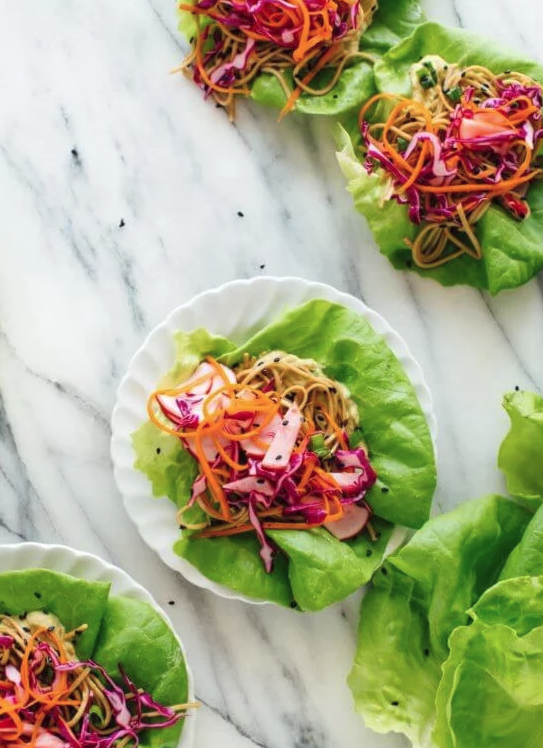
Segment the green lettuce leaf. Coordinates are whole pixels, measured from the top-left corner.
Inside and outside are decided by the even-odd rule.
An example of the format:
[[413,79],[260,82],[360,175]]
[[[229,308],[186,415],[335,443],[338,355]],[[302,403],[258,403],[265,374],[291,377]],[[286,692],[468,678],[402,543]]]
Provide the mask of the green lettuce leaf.
[[[258,542],[253,535],[201,540],[184,530],[174,547],[175,552],[197,567],[206,577],[243,595],[305,610],[318,610],[346,597],[368,581],[381,562],[395,523],[416,527],[427,519],[435,486],[436,472],[432,443],[427,424],[411,383],[397,360],[384,341],[363,318],[341,306],[318,300],[309,302],[289,312],[238,347],[221,338],[203,337],[202,332],[177,334],[177,361],[173,374],[168,374],[165,381],[170,383],[189,374],[206,355],[212,354],[229,366],[238,363],[246,352],[258,355],[264,351],[287,346],[290,353],[316,359],[331,377],[346,384],[360,412],[364,439],[370,450],[372,463],[380,476],[378,482],[367,497],[377,516],[374,524],[381,536],[375,544],[363,536],[341,543],[326,532],[278,532],[269,534],[283,552],[278,554],[273,572],[266,575],[259,554]],[[176,441],[150,424],[145,424],[132,436],[136,457],[135,466],[147,475],[153,485],[153,495],[166,495],[180,507],[188,502],[196,464]],[[185,365],[186,351],[190,352],[190,368]]]
[[[543,742],[543,627],[538,627],[521,637],[511,628],[501,624],[490,626],[475,624],[469,627],[462,627],[453,632],[450,640],[451,654],[445,665],[437,701],[438,718],[434,732],[434,740],[438,748],[510,748],[518,746],[538,748]],[[540,608],[540,621],[543,612]]]
[[[413,239],[419,229],[409,222],[407,206],[398,206],[395,201],[386,201],[381,209],[376,210],[374,206],[382,204],[386,185],[378,175],[368,175],[359,163],[354,148],[359,143],[360,135],[351,131],[353,142],[349,143],[345,133],[340,134],[338,160],[341,168],[348,181],[348,190],[353,196],[356,209],[366,218],[382,253],[399,269],[411,269],[446,286],[464,284],[486,289],[495,294],[504,289],[517,287],[525,283],[543,267],[543,184],[537,182],[530,187],[527,198],[531,209],[530,217],[519,223],[498,206],[492,206],[477,224],[475,231],[483,249],[483,258],[479,261],[463,256],[437,268],[422,270],[413,264],[411,252],[404,242],[404,238]],[[425,55],[436,54],[451,62],[463,65],[482,65],[497,73],[509,69],[525,73],[543,84],[543,67],[518,55],[508,53],[485,39],[458,29],[449,29],[434,23],[426,23],[417,27],[411,36],[385,53],[375,66],[375,81],[379,91],[411,95],[409,72],[411,66]]]
[[509,579],[519,577],[523,577],[527,575],[536,576],[543,574],[543,506],[535,514],[527,528],[519,544],[513,551],[508,558],[499,579]]
[[350,541],[340,542],[324,529],[316,529],[308,532],[284,531],[270,531],[269,534],[279,548],[286,553],[289,559],[288,571],[293,597],[300,609],[306,611],[316,611],[343,599],[353,592],[370,579],[383,556],[394,527],[383,520],[375,519],[373,525],[380,538],[374,543],[368,536],[362,535]]
[[521,576],[516,578],[504,579],[487,589],[469,612],[470,617],[476,622],[487,626],[504,625],[514,630],[519,636],[523,636],[543,624],[543,576]]
[[440,667],[448,655],[448,639],[453,630],[468,623],[467,611],[496,580],[505,559],[519,541],[530,517],[528,511],[504,497],[492,495],[462,505],[450,513],[433,518],[415,534],[407,545],[389,558],[373,581],[373,586],[362,601],[357,653],[348,681],[358,710],[369,727],[379,732],[395,731],[404,733],[417,745],[429,745],[429,736],[435,715],[435,698],[441,674]]
[[313,358],[321,365],[328,376],[344,384],[358,408],[365,441],[369,449],[371,461],[379,477],[379,481],[368,494],[367,499],[376,515],[391,522],[415,528],[419,527],[428,519],[436,481],[436,471],[432,442],[427,423],[410,380],[382,337],[358,314],[342,306],[322,300],[313,300],[286,313],[222,359],[227,365],[238,362],[245,351],[257,356],[265,350],[284,349],[288,340],[288,351],[302,358]]
[[511,427],[500,448],[498,459],[498,466],[505,475],[509,492],[513,495],[529,502],[534,508],[540,505],[543,500],[543,467],[542,463],[543,447],[543,397],[539,394],[527,392],[513,392],[505,395],[503,405],[511,420]]
[[[152,694],[153,698],[165,705],[183,704],[188,700],[188,676],[183,656],[177,640],[172,631],[159,614],[148,603],[121,597],[111,597],[107,604],[102,620],[98,638],[92,657],[105,668],[113,678],[119,681],[117,665],[119,661],[128,675],[139,687]],[[184,723],[183,719],[172,727],[158,730],[148,730],[142,733],[139,744],[145,748],[177,748]]]
[[[338,116],[357,108],[375,92],[375,88],[372,64],[366,60],[360,60],[350,65],[343,70],[337,83],[328,94],[317,96],[303,92],[295,104],[294,110],[304,114]],[[361,51],[377,58],[413,31],[417,25],[424,21],[424,15],[417,0],[379,0],[379,8],[369,29],[363,34],[360,44]],[[288,100],[277,78],[272,74],[265,73],[258,76],[252,85],[251,98],[259,104],[281,110]],[[193,16],[186,11],[179,11],[179,29],[189,41],[197,34],[197,27]],[[318,90],[326,87],[333,76],[333,72],[325,69],[311,81],[311,86]],[[287,71],[285,77],[291,89],[293,89],[292,71]]]
[[272,573],[266,574],[259,552],[260,548],[256,535],[250,534],[220,538],[191,539],[190,533],[183,532],[181,537],[174,546],[174,550],[179,556],[183,557],[196,567],[208,578],[240,594],[257,599],[266,600],[287,607],[296,605],[288,578],[288,559],[281,554],[277,554]]
[[0,574],[0,614],[18,615],[31,611],[47,611],[55,615],[61,622],[67,632],[84,623],[88,624],[87,630],[78,637],[76,647],[78,656],[82,659],[88,658],[92,653],[109,595],[110,584],[106,582],[91,582],[64,574],[41,569],[4,572]]

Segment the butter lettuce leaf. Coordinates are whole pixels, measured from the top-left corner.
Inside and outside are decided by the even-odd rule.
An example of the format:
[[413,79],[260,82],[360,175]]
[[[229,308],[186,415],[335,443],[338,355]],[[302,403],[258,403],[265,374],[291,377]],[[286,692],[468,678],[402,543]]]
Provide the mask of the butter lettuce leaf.
[[522,577],[528,575],[538,576],[543,574],[543,506],[536,513],[530,522],[519,544],[513,551],[508,558],[499,579],[508,579]]
[[303,358],[314,358],[329,377],[345,385],[358,408],[362,433],[379,480],[366,497],[376,515],[390,522],[414,528],[420,527],[428,518],[436,482],[436,469],[432,441],[427,422],[409,378],[381,335],[375,332],[367,320],[345,307],[322,300],[313,300],[287,312],[222,359],[225,364],[236,364],[246,352],[259,356],[263,351],[288,348],[288,352]]
[[[465,255],[436,268],[420,269],[412,261],[412,254],[404,241],[405,237],[412,240],[419,230],[409,220],[406,206],[400,206],[394,201],[383,201],[387,183],[377,174],[369,176],[359,163],[355,150],[360,141],[359,133],[351,130],[352,144],[347,143],[344,132],[340,137],[338,158],[341,169],[348,180],[348,190],[352,194],[356,209],[366,218],[381,251],[397,269],[409,269],[433,279],[446,286],[465,284],[489,290],[493,295],[504,289],[517,287],[525,283],[543,267],[543,184],[539,181],[530,186],[527,197],[532,214],[522,222],[517,221],[500,207],[493,205],[476,225],[475,231],[483,250],[483,259],[479,261]],[[416,28],[412,35],[388,51],[377,62],[374,69],[377,91],[412,95],[409,69],[424,56],[431,54],[438,55],[447,61],[461,65],[482,65],[496,73],[511,70],[522,72],[543,84],[543,67],[518,55],[512,54],[485,39],[458,29],[447,28],[435,23],[424,23]]]
[[539,394],[522,391],[505,394],[503,405],[511,420],[511,427],[500,448],[498,459],[498,465],[506,477],[507,487],[511,494],[528,502],[533,508],[537,508],[543,500],[543,397]]
[[432,519],[401,549],[389,558],[374,578],[372,587],[362,601],[356,658],[348,680],[357,709],[369,727],[379,732],[403,732],[418,746],[432,745],[430,735],[435,717],[435,699],[441,676],[441,666],[449,654],[448,640],[453,630],[468,623],[468,611],[486,589],[493,585],[507,556],[519,541],[530,517],[528,511],[504,497],[492,495],[462,505],[453,511]]
[[35,569],[4,572],[0,574],[0,614],[18,615],[31,611],[46,611],[56,616],[68,632],[84,623],[89,627],[78,638],[76,648],[78,656],[82,659],[88,658],[92,653],[102,619],[108,600],[110,586],[109,582],[93,582],[45,569]]
[[[121,662],[126,673],[139,687],[152,694],[159,703],[170,705],[186,703],[188,699],[188,675],[183,655],[176,637],[168,625],[152,606],[142,601],[121,597],[110,597],[104,612],[93,657],[120,683],[117,666]],[[169,728],[143,731],[139,744],[145,748],[176,748],[185,722],[182,718],[177,724]]]

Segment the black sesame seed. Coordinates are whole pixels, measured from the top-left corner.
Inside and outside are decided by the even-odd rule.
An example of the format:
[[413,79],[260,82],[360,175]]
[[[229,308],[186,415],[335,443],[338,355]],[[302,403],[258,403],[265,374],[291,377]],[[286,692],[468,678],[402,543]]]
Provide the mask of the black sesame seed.
[[330,387],[329,390],[330,393],[335,394],[337,393],[337,388],[335,387]]
[[282,421],[282,425],[285,426],[287,426],[289,423],[288,419],[286,419]]
[[425,650],[424,648],[424,656],[427,657],[430,655],[430,651],[427,647]]
[[23,627],[23,631],[25,631],[27,633],[31,633],[31,629],[28,627]]
[[365,553],[366,557],[370,557],[372,554],[373,553],[371,549],[368,548]]
[[388,573],[388,571],[384,566],[381,570],[382,574],[386,576]]
[[49,613],[49,610],[46,608],[44,608],[42,612],[46,615],[50,614]]
[[41,593],[38,592],[34,592],[34,596],[39,599],[41,599],[42,596]]
[[49,626],[47,630],[50,632],[53,632],[55,630],[55,626],[54,625],[50,625],[52,626]]
[[265,480],[262,478],[258,478],[256,482],[257,484],[261,485],[265,483]]
[[175,601],[173,600],[169,600],[168,603],[168,605],[172,606],[175,605]]
[[290,607],[293,609],[297,608],[298,606],[296,601],[294,600],[290,602]]
[[511,73],[511,70],[505,70],[504,73],[505,74],[507,75]]
[[119,228],[123,228],[125,226],[125,222],[124,218],[121,218],[119,222]]
[[265,269],[265,264],[262,264],[259,266],[261,270]]
[[378,530],[375,534],[377,539],[380,539],[381,537],[381,532],[379,531]]
[[518,391],[516,392],[520,391],[520,388],[517,384],[514,389],[516,390],[514,391]]
[[338,98],[338,95],[337,94],[333,94],[333,98],[336,99]]
[[244,213],[240,210],[238,210],[237,213],[238,217],[244,217]]
[[275,461],[280,461],[282,459],[282,455],[277,455],[275,459],[277,460]]
[[189,41],[189,42],[191,45],[194,41],[194,36],[192,36]]
[[390,705],[395,706],[399,706],[399,702],[398,701],[394,701],[390,703],[392,704]]
[[264,361],[260,361],[257,363],[257,367],[262,367],[264,365]]
[[162,448],[158,447],[156,449],[156,454],[159,455],[161,453],[161,449]]
[[273,359],[273,361],[274,363],[278,363],[280,361],[280,357],[277,357]]
[[71,154],[76,160],[79,156],[78,151],[75,147],[71,149]]
[[381,487],[382,494],[383,493],[387,493],[389,492],[389,488],[385,486]]
[[19,615],[19,619],[22,620],[26,619],[27,613],[25,610],[23,613]]

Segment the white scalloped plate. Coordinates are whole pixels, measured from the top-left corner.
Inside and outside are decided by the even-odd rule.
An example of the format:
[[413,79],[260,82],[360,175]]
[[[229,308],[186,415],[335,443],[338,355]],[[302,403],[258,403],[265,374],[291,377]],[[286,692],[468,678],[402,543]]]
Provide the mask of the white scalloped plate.
[[[106,562],[93,554],[82,552],[66,546],[35,543],[26,543],[0,545],[0,572],[30,569],[46,569],[67,574],[91,581],[110,581],[112,594],[144,602],[152,606],[171,629],[177,640],[185,661],[188,679],[188,701],[194,701],[194,692],[193,677],[188,664],[185,650],[168,617],[148,591],[121,569]],[[185,721],[178,748],[191,748],[193,742],[195,714],[191,714]]]
[[[374,330],[381,334],[404,368],[414,386],[421,406],[427,418],[434,445],[437,431],[431,396],[420,367],[401,338],[382,317],[356,298],[327,285],[296,278],[259,277],[254,279],[234,281],[199,295],[175,310],[152,331],[132,359],[118,390],[117,402],[113,412],[111,452],[115,478],[126,508],[144,540],[168,566],[182,574],[188,581],[223,597],[258,604],[267,602],[242,596],[206,578],[196,567],[174,553],[173,546],[180,534],[175,521],[176,508],[168,498],[152,498],[149,480],[133,467],[134,456],[130,435],[147,419],[146,406],[148,397],[160,379],[174,364],[174,332],[181,330],[190,331],[200,327],[240,343],[277,317],[287,308],[292,308],[312,299],[323,299],[340,304],[358,313],[369,321]],[[401,542],[405,533],[399,529],[392,537],[387,552],[392,552]]]

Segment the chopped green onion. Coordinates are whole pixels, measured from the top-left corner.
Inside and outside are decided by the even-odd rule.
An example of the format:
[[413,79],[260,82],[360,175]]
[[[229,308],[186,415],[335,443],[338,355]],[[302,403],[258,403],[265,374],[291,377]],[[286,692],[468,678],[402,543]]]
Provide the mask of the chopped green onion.
[[398,137],[397,142],[398,148],[400,152],[402,152],[406,151],[409,144],[409,142],[406,138],[400,137]]
[[461,87],[457,85],[447,91],[447,97],[454,103],[459,103],[462,95],[462,91]]
[[326,447],[324,438],[324,434],[314,434],[310,439],[309,443],[309,447],[310,451],[317,455],[321,460],[327,459],[331,457],[331,451]]

